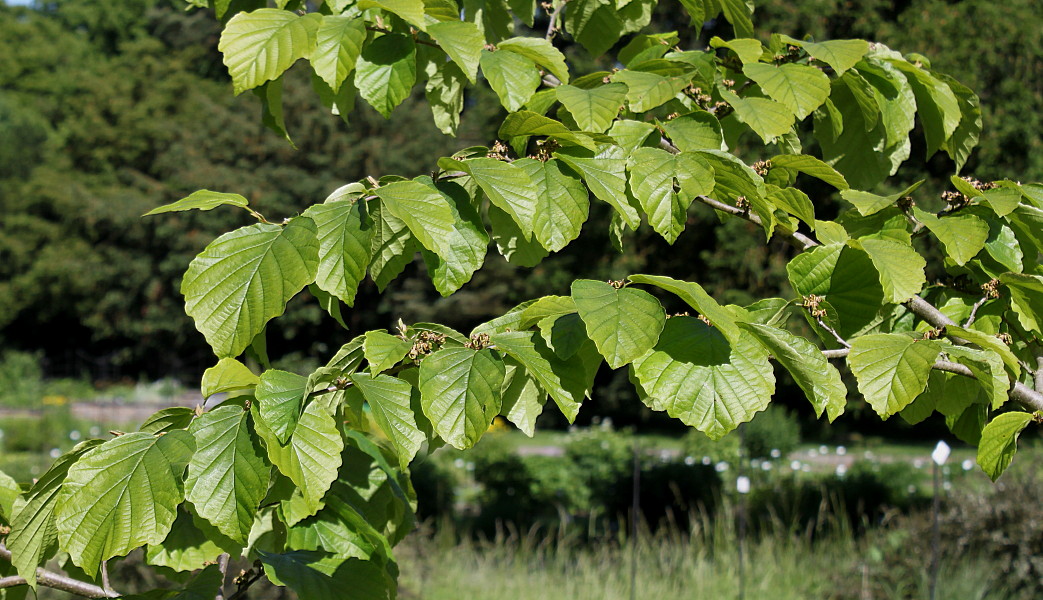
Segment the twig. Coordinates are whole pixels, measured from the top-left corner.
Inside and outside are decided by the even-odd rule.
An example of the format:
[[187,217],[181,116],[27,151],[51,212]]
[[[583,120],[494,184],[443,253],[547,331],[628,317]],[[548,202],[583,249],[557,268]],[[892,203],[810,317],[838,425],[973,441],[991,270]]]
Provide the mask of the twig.
[[245,597],[246,593],[250,586],[257,582],[264,574],[263,568],[256,566],[244,572],[236,580],[237,590],[227,600],[239,600]]
[[102,585],[103,589],[107,592],[113,592],[110,583],[108,570],[107,565],[107,561],[102,561],[100,567]]
[[[37,568],[37,584],[55,589],[86,598],[118,598],[121,594],[111,590],[107,590],[99,586],[92,584],[41,568]],[[29,584],[23,577],[17,576],[0,577],[0,589],[14,587]],[[5,545],[0,542],[0,558],[11,561],[12,555]]]
[[852,346],[834,329],[828,325],[823,321],[821,317],[815,317],[817,324],[826,331],[833,335],[837,342],[842,346],[848,349]]
[[972,307],[971,311],[968,318],[963,326],[965,328],[969,328],[973,323],[976,317],[976,313],[981,307],[989,298],[988,296],[984,296],[976,302]]
[[[553,38],[557,30],[556,26],[556,22],[561,12],[564,11],[567,0],[562,0],[559,5],[548,12],[549,22],[546,32],[545,39],[549,41]],[[553,0],[542,5],[546,9],[547,6],[554,6]]]
[[222,553],[218,558],[218,567],[221,574],[221,583],[217,595],[215,596],[215,600],[224,600],[225,593],[224,590],[225,581],[227,577],[227,570],[229,562],[229,553]]

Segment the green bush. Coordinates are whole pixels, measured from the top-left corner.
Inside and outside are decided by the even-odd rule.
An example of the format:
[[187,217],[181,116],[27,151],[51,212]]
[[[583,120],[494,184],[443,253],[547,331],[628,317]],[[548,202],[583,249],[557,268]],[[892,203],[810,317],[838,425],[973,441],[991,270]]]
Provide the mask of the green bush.
[[795,416],[782,406],[772,404],[764,411],[756,415],[750,422],[745,425],[744,442],[747,455],[751,458],[765,458],[770,456],[773,450],[778,450],[783,457],[797,448],[801,441],[799,424]]
[[712,440],[703,433],[693,428],[683,437],[681,453],[685,458],[690,457],[699,463],[706,459],[711,463],[725,462],[734,463],[738,461],[740,456],[740,444],[738,435],[728,435],[717,441]]
[[417,515],[420,520],[432,519],[437,520],[453,516],[453,508],[456,498],[456,489],[460,483],[458,479],[449,468],[434,456],[430,456],[425,460],[419,460],[410,465],[410,478],[417,496]]
[[14,351],[6,351],[0,357],[0,405],[15,408],[34,408],[38,406],[44,394],[44,388],[40,363],[41,355],[37,353],[30,353]]

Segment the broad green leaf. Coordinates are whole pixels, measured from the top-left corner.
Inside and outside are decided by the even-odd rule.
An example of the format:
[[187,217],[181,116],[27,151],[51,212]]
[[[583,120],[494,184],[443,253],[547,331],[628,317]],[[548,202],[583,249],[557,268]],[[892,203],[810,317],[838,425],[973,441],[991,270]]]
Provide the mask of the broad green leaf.
[[742,38],[751,38],[754,34],[752,19],[753,7],[744,0],[717,0],[722,10],[725,17],[732,26],[736,36]]
[[354,558],[342,558],[321,552],[297,550],[281,554],[275,554],[259,551],[265,574],[276,585],[287,586],[295,592],[299,598],[311,600],[342,600],[348,596],[353,600],[394,600],[396,583],[379,562]]
[[516,37],[497,43],[498,50],[512,52],[525,57],[544,68],[558,79],[562,84],[566,84],[570,81],[564,55],[546,39],[533,37]]
[[593,340],[611,368],[615,369],[630,363],[644,354],[655,345],[666,321],[665,313],[659,301],[645,291],[629,288],[617,289],[604,282],[580,279],[572,283],[571,294],[589,337]]
[[357,4],[358,8],[362,10],[373,8],[378,8],[387,11],[396,15],[423,31],[427,22],[424,10],[425,8],[423,0],[360,0]]
[[363,348],[366,360],[369,364],[369,372],[374,373],[379,373],[393,366],[403,359],[412,346],[411,342],[383,331],[374,331],[366,332]]
[[954,325],[947,325],[946,333],[949,337],[958,338],[974,344],[985,350],[991,351],[997,354],[1014,377],[1015,380],[1020,377],[1021,369],[1018,359],[1008,346],[997,337],[974,329],[965,328]]
[[905,75],[916,97],[917,113],[922,124],[927,144],[927,156],[929,157],[942,148],[958,126],[962,115],[959,103],[954,93],[946,83],[933,76],[928,72],[904,60],[896,59],[889,61]]
[[616,4],[602,0],[572,0],[565,12],[563,24],[568,33],[585,48],[595,58],[603,54],[613,46],[623,34],[624,25],[619,16]]
[[846,85],[859,108],[864,122],[863,126],[866,131],[871,131],[879,119],[880,109],[876,96],[875,88],[855,70],[848,70],[838,80]]
[[859,390],[865,397],[867,401],[882,418],[886,418],[900,411],[924,391],[932,367],[941,351],[938,343],[930,340],[917,340],[904,334],[873,334],[854,338],[847,360],[857,382]]
[[311,513],[318,512],[322,498],[336,477],[341,464],[341,454],[344,443],[334,419],[319,402],[311,402],[304,410],[288,442],[284,446],[269,427],[260,419],[254,420],[257,431],[266,446],[269,460],[299,488],[305,503]]
[[842,380],[839,371],[824,358],[819,348],[803,337],[791,333],[783,329],[766,325],[741,323],[739,327],[753,335],[781,365],[787,369],[807,396],[819,417],[824,411],[831,422],[845,410],[847,389]]
[[1024,253],[1013,230],[1005,223],[999,221],[990,223],[989,235],[984,247],[990,256],[1008,270],[1014,272],[1022,272],[1024,268]]
[[290,136],[285,124],[282,96],[283,81],[281,78],[265,83],[252,91],[260,99],[262,108],[261,119],[263,125],[285,139],[293,149],[297,148]]
[[464,106],[464,89],[465,83],[464,74],[456,64],[451,62],[446,62],[439,66],[435,74],[430,77],[425,87],[426,98],[431,108],[435,124],[441,132],[447,135],[455,136],[460,120],[460,115]]
[[691,151],[707,149],[721,150],[723,142],[723,134],[721,124],[714,115],[706,111],[699,110],[665,121],[661,125],[664,130],[676,147],[682,151]]
[[371,257],[374,229],[370,223],[362,202],[344,200],[312,205],[303,213],[315,222],[317,228],[318,252],[318,264],[315,283],[318,288],[334,296],[349,306],[353,306],[358,287],[365,276]]
[[[504,139],[523,138],[533,135],[539,135],[548,136],[571,145],[578,145],[594,152],[597,148],[597,144],[590,135],[572,131],[561,122],[531,111],[521,111],[508,115],[499,131],[499,137]],[[608,140],[612,139],[605,136],[600,136]]]
[[368,373],[356,373],[351,376],[351,381],[359,388],[370,407],[374,421],[388,438],[397,453],[400,464],[404,467],[410,463],[425,440],[425,436],[418,428],[410,405],[412,386],[403,380],[385,375],[372,375]]
[[234,358],[221,358],[216,365],[207,369],[202,376],[201,389],[204,400],[217,393],[239,392],[252,390],[259,382],[259,378],[244,365]]
[[473,446],[486,430],[493,419],[500,412],[502,386],[505,376],[505,368],[502,361],[496,359],[491,351],[486,349],[476,351],[468,348],[455,347],[442,349],[423,359],[420,366],[419,385],[424,413],[431,422],[436,433],[449,444],[462,450]]
[[276,9],[262,8],[251,12],[239,12],[229,21],[222,32],[218,47],[232,79],[235,94],[257,87],[268,81],[276,80],[298,59],[310,57],[316,45],[316,35],[323,17],[316,13],[301,16],[293,12]]
[[173,203],[158,207],[142,215],[147,216],[164,213],[192,210],[208,211],[219,206],[226,205],[244,207],[248,205],[247,199],[239,194],[216,192],[204,189],[194,192],[188,196]]
[[573,117],[582,130],[601,133],[609,128],[617,116],[627,94],[627,87],[620,83],[612,83],[588,89],[584,89],[569,85],[563,85],[556,88],[555,93],[557,100],[561,102]]
[[[665,238],[668,243],[673,243],[685,227],[687,220],[687,210],[694,197],[710,193],[714,187],[714,169],[700,156],[693,153],[671,154],[658,148],[639,148],[629,157],[628,164],[631,187],[654,230]],[[675,180],[683,193],[674,193]]]
[[758,84],[770,98],[787,106],[796,116],[798,120],[803,120],[822,104],[830,93],[829,79],[821,70],[811,67],[794,64],[785,64],[778,67],[761,63],[744,65],[743,73]]
[[815,229],[815,222],[814,207],[809,197],[803,192],[796,188],[791,187],[785,188],[780,188],[773,186],[769,186],[769,190],[768,199],[775,205],[786,212],[796,217],[805,223],[813,230]]
[[997,416],[987,424],[982,432],[977,454],[977,461],[987,475],[995,482],[1010,464],[1017,449],[1017,439],[1021,432],[1033,419],[1033,415],[1025,412],[1009,412]]
[[184,500],[183,474],[194,450],[193,438],[187,431],[172,431],[157,437],[145,432],[127,433],[92,449],[69,468],[55,505],[55,523],[61,548],[69,553],[73,562],[91,576],[96,573],[100,564],[111,557],[122,556],[142,545],[159,543],[166,537],[175,519],[177,506]]
[[968,88],[951,77],[943,74],[935,73],[933,74],[947,84],[956,96],[961,113],[959,125],[942,147],[956,163],[956,172],[961,171],[974,148],[977,144],[982,130],[982,116],[978,96]]
[[341,16],[324,15],[316,34],[316,47],[310,58],[314,71],[330,88],[336,94],[355,67],[367,35],[364,19]]
[[845,229],[849,236],[861,239],[884,239],[908,245],[912,244],[912,237],[910,231],[911,225],[910,220],[898,206],[887,208],[867,217],[862,217],[855,211],[849,211],[842,213],[837,221]]
[[102,440],[92,439],[78,444],[71,450],[60,456],[24,495],[24,503],[9,520],[11,530],[4,541],[12,554],[11,562],[18,574],[26,580],[30,586],[36,589],[36,569],[52,557],[57,550],[57,529],[55,523],[55,511],[58,495],[70,469],[85,453],[102,444]]
[[[227,552],[235,555],[239,550],[234,542],[223,535],[207,522],[192,515],[187,509],[187,505],[182,505],[167,537],[160,544],[151,544],[146,548],[145,557],[147,564],[169,568],[178,571],[191,571],[203,569],[206,565],[216,563],[220,554]],[[254,510],[250,511],[252,525]],[[267,474],[263,484],[267,484]]]
[[718,90],[724,99],[734,109],[736,118],[750,127],[767,144],[771,143],[776,139],[789,133],[793,125],[795,116],[792,110],[786,105],[776,101],[763,98],[742,98],[722,86]]
[[501,396],[502,402],[501,413],[512,423],[530,438],[534,435],[536,418],[542,413],[547,396],[547,392],[542,389],[537,380],[523,367],[508,357],[505,358],[506,374]]
[[640,215],[629,203],[626,198],[626,159],[619,148],[610,148],[596,155],[580,149],[561,149],[554,153],[556,157],[580,174],[595,197],[611,205],[631,228],[636,229],[640,224]]
[[488,248],[489,237],[481,218],[467,191],[454,182],[440,182],[431,186],[446,199],[453,213],[454,226],[453,233],[447,238],[450,254],[444,259],[426,251],[422,251],[424,260],[435,287],[444,297],[450,295],[470,280],[474,272],[483,265]]
[[705,10],[705,6],[702,0],[679,0],[691,18],[691,22],[693,25],[701,27],[702,23],[707,20]]
[[1033,331],[1037,334],[1043,334],[1043,276],[1013,273],[1006,273],[1000,276],[1000,281],[1006,286],[1010,293],[1012,307],[1017,315],[1020,323],[1026,330]]
[[709,295],[702,286],[696,283],[677,280],[669,277],[652,275],[630,275],[629,280],[634,283],[656,286],[677,296],[713,324],[716,328],[720,329],[729,340],[737,340],[741,337],[741,333],[736,324],[734,316]]
[[137,430],[150,433],[157,435],[169,431],[179,429],[186,429],[197,415],[195,409],[187,407],[170,407],[161,410],[148,417]]
[[502,105],[510,112],[514,112],[520,109],[533,95],[540,84],[540,77],[536,64],[530,59],[515,52],[482,50],[480,61],[482,72],[492,88],[499,98]]
[[393,110],[409,96],[416,79],[416,50],[414,42],[410,36],[402,34],[384,34],[366,45],[357,62],[357,73],[354,82],[361,96],[383,116],[389,118]]
[[749,37],[741,37],[731,40],[725,40],[719,37],[715,36],[708,42],[712,48],[727,48],[733,51],[743,65],[754,64],[758,63],[764,53],[764,48],[760,41]]
[[993,209],[998,216],[1005,216],[1011,213],[1019,206],[1022,196],[1021,192],[1018,189],[1005,187],[998,187],[992,189],[986,190],[980,194],[982,201]]
[[490,158],[476,158],[461,162],[462,166],[488,197],[491,203],[510,215],[521,231],[527,241],[535,228],[536,212],[539,201],[535,186],[526,171],[509,163]]
[[623,70],[615,72],[611,77],[612,82],[625,84],[627,88],[626,98],[631,110],[639,113],[651,110],[668,102],[673,99],[691,83],[689,78],[677,76],[665,76],[654,73],[628,70]]
[[372,259],[369,268],[370,274],[379,291],[383,291],[386,287],[414,258],[415,253],[419,250],[420,245],[411,234],[407,225],[383,206],[378,198],[368,204],[369,213],[373,219],[374,227],[371,249]]
[[209,411],[193,421],[189,431],[195,438],[196,451],[189,463],[186,481],[186,499],[193,504],[199,516],[206,519],[224,535],[241,544],[246,542],[258,507],[267,490],[270,466],[265,459],[260,443],[249,422],[249,412],[237,406],[226,406]]
[[589,203],[587,190],[578,175],[562,161],[555,159],[544,161],[523,158],[514,161],[513,166],[521,169],[530,177],[535,189],[537,201],[534,218],[534,233],[536,238],[548,251],[555,252],[562,249],[578,236],[588,217]]
[[547,318],[556,318],[568,314],[576,313],[575,301],[569,296],[560,296],[552,295],[540,298],[532,302],[522,311],[520,320],[514,329],[521,330],[528,329]]
[[397,181],[373,190],[390,213],[405,223],[413,235],[424,247],[445,259],[449,259],[452,253],[451,241],[455,228],[455,220],[452,208],[446,198],[436,190],[420,181]]
[[925,267],[927,262],[912,246],[888,240],[878,239],[864,239],[849,242],[849,245],[860,248],[867,253],[878,274],[883,291],[885,301],[897,304],[904,302],[920,292],[926,283]]
[[549,394],[570,423],[575,419],[581,404],[593,385],[592,374],[589,380],[585,373],[582,358],[574,354],[568,361],[559,357],[548,346],[538,332],[518,331],[498,333],[491,335],[491,341],[501,353],[507,354],[523,366],[525,371],[539,382],[540,388]]
[[974,383],[984,392],[989,403],[993,409],[997,409],[1007,402],[1011,381],[1008,377],[1002,358],[998,353],[987,350],[980,350],[963,346],[946,345],[943,349],[949,356],[951,360],[958,362],[967,366],[975,376]]
[[718,330],[693,317],[676,316],[669,319],[655,348],[633,363],[633,374],[646,397],[643,401],[654,410],[660,410],[705,433],[712,439],[718,439],[768,406],[775,387],[775,378],[766,353],[750,336],[741,337],[734,345]]
[[801,47],[812,57],[828,64],[840,75],[857,64],[869,50],[869,44],[864,40],[834,40],[816,43],[807,41],[802,41],[786,36],[781,36],[785,42]]
[[221,594],[221,586],[223,585],[224,575],[217,564],[210,564],[201,571],[193,576],[185,583],[180,583],[174,588],[165,588],[153,590],[140,594],[121,596],[126,600],[209,600]]
[[297,523],[287,531],[287,546],[299,550],[324,550],[345,558],[356,558],[378,562],[386,561],[390,554],[390,547],[386,538],[367,521],[364,515],[343,499],[337,492],[342,489],[340,484],[335,483],[333,489],[325,498],[326,506],[317,514]]
[[867,192],[850,189],[842,190],[840,195],[847,201],[854,205],[861,215],[868,216],[895,205],[899,200],[910,195],[923,184],[924,180],[920,180],[899,193],[894,194],[887,196],[881,196]]
[[243,352],[271,319],[283,314],[287,301],[315,278],[318,264],[318,246],[315,223],[306,217],[296,217],[284,226],[263,223],[244,227],[222,235],[208,245],[190,264],[181,285],[181,293],[185,296],[186,310],[219,358],[236,357]]
[[471,83],[475,83],[482,49],[485,44],[485,39],[478,26],[471,22],[453,21],[446,21],[429,25],[427,30],[430,35],[456,64]]
[[816,247],[795,257],[787,266],[790,282],[797,294],[803,297],[811,295],[823,296],[834,312],[827,315],[827,321],[834,319],[840,334],[846,336],[857,332],[864,326],[872,322],[884,301],[884,294],[878,276],[873,276],[875,268],[869,257],[864,251],[841,244]]
[[280,443],[285,444],[293,433],[300,415],[304,395],[308,392],[307,378],[296,374],[270,368],[261,374],[260,381],[255,389],[255,394],[259,420],[274,433]]
[[949,257],[957,264],[962,266],[975,257],[984,247],[989,235],[989,224],[973,214],[961,213],[948,215],[941,217],[924,211],[914,206],[913,211],[915,218],[934,234],[943,245]]

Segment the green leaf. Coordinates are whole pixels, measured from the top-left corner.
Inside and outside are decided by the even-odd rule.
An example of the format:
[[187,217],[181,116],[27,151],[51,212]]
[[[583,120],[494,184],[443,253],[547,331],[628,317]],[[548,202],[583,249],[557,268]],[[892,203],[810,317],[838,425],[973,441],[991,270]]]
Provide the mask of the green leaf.
[[208,600],[221,593],[220,589],[223,583],[224,576],[217,564],[210,564],[199,573],[191,577],[189,581],[173,589],[166,588],[153,590],[140,594],[122,596],[126,600]]
[[764,53],[764,48],[760,41],[746,37],[739,37],[739,39],[727,40],[715,36],[710,39],[710,46],[714,48],[727,48],[733,51],[735,54],[744,65],[751,64],[756,64],[761,58]]
[[816,43],[807,41],[802,41],[783,35],[782,39],[787,43],[801,47],[812,57],[828,64],[840,75],[857,64],[869,50],[869,44],[864,40],[834,40]]
[[450,445],[462,450],[472,447],[486,430],[493,419],[500,412],[502,386],[505,376],[505,366],[487,349],[477,351],[467,348],[454,347],[441,349],[422,360],[420,367],[419,385],[424,413],[431,422],[435,432]]
[[427,22],[425,15],[425,8],[423,0],[359,0],[357,7],[362,10],[373,8],[378,8],[394,14],[423,31]]
[[709,321],[717,328],[721,330],[728,339],[736,341],[741,337],[741,333],[732,314],[709,295],[702,286],[693,282],[680,281],[669,277],[652,275],[630,275],[629,280],[635,283],[656,286],[677,296]]
[[623,33],[624,26],[619,16],[615,3],[602,0],[572,0],[565,13],[563,25],[568,32],[577,41],[595,58],[601,56],[617,42]]
[[379,563],[355,558],[341,558],[317,551],[293,551],[281,554],[274,554],[258,551],[266,576],[277,585],[288,586],[301,598],[312,600],[341,600],[349,590],[351,600],[394,600],[396,583]]
[[195,409],[187,407],[170,407],[156,412],[147,418],[137,430],[150,433],[157,435],[168,431],[188,428],[192,421],[196,416]]
[[591,137],[571,130],[559,121],[550,118],[531,111],[521,111],[508,115],[498,133],[499,137],[505,139],[535,135],[548,136],[557,140],[584,147],[592,151],[597,150],[597,145]]
[[845,410],[847,389],[842,380],[839,371],[824,358],[819,348],[806,339],[780,328],[757,324],[740,323],[739,327],[753,335],[781,365],[788,370],[796,382],[805,393],[819,417],[825,412],[831,422]]
[[988,350],[980,350],[962,346],[947,345],[943,349],[951,359],[967,366],[975,376],[974,382],[985,394],[993,409],[997,409],[1007,402],[1011,382],[1007,375],[1003,361],[999,354]]
[[1022,197],[1021,191],[1015,188],[1003,187],[998,187],[993,189],[985,190],[980,196],[984,203],[991,207],[998,216],[1006,216],[1015,210],[1020,204]]
[[852,343],[848,359],[848,364],[856,378],[859,390],[865,397],[867,401],[882,418],[886,418],[900,411],[925,390],[931,369],[940,353],[939,343],[929,340],[917,340],[904,334],[872,334],[856,338]]
[[655,348],[633,363],[633,373],[636,383],[646,396],[644,402],[654,410],[666,411],[669,415],[704,432],[712,439],[719,439],[768,406],[775,387],[775,378],[766,354],[750,336],[743,336],[734,344],[728,341],[719,329],[707,325],[694,317],[677,316],[669,319]]
[[682,151],[691,151],[707,149],[721,150],[723,142],[723,134],[721,124],[714,115],[706,111],[699,110],[694,112],[682,115],[664,122],[660,124],[675,146]]
[[623,70],[615,72],[611,77],[612,82],[625,84],[627,88],[626,98],[631,110],[635,112],[645,112],[662,105],[673,99],[690,84],[690,78],[677,76],[668,77],[654,73],[628,70]]
[[815,222],[814,207],[809,197],[803,192],[796,188],[778,188],[774,186],[769,186],[769,190],[768,199],[776,206],[806,223],[813,231],[815,228]]
[[927,156],[929,157],[942,148],[956,129],[962,117],[960,105],[954,93],[947,84],[933,76],[928,72],[904,60],[894,59],[889,62],[899,69],[906,77],[916,97],[917,113],[922,123],[927,144]]
[[497,43],[498,50],[512,52],[525,57],[544,68],[553,75],[563,84],[567,84],[569,80],[569,75],[564,55],[546,39],[533,37],[516,37]]
[[189,430],[195,439],[196,451],[189,463],[186,481],[186,499],[193,504],[199,516],[204,518],[230,539],[241,544],[246,542],[258,507],[267,490],[270,467],[264,457],[260,442],[249,423],[249,413],[236,405],[213,409],[194,420]]
[[305,393],[308,391],[306,378],[296,374],[274,369],[269,369],[262,373],[255,394],[259,420],[274,433],[281,444],[286,444],[297,425]]
[[74,563],[91,576],[96,573],[100,564],[111,557],[122,556],[142,545],[160,543],[167,535],[176,517],[176,508],[184,499],[183,474],[195,448],[192,437],[187,431],[172,431],[157,437],[145,432],[129,433],[106,442],[88,452],[69,468],[55,505],[55,523],[61,548],[69,553]]
[[542,389],[537,381],[524,367],[507,357],[505,358],[506,374],[501,396],[502,400],[501,413],[512,423],[530,438],[534,435],[536,418],[542,413],[547,396],[547,392]]
[[452,255],[451,240],[455,230],[455,219],[452,208],[446,198],[435,189],[419,181],[414,180],[395,182],[375,189],[374,193],[379,197],[388,211],[406,224],[413,235],[425,247],[446,260]]
[[957,264],[962,266],[975,257],[984,248],[989,235],[989,224],[973,214],[961,213],[953,214],[942,217],[921,210],[914,206],[913,211],[915,218],[934,234],[943,245],[949,257]]
[[509,163],[490,158],[475,158],[460,163],[462,167],[474,180],[494,205],[509,214],[520,229],[525,239],[529,240],[535,228],[536,210],[540,202],[533,183],[526,171]]
[[492,204],[488,208],[488,217],[492,232],[492,238],[500,254],[511,264],[523,267],[534,267],[550,254],[534,236],[527,240],[525,235],[508,214]]
[[353,306],[358,287],[365,275],[371,259],[371,252],[374,229],[364,211],[365,205],[359,201],[342,200],[310,206],[303,214],[316,222],[319,249],[315,285],[320,289],[336,297],[349,306]]
[[356,558],[378,562],[383,562],[389,559],[390,549],[387,539],[368,522],[363,514],[341,497],[341,484],[335,483],[333,489],[325,498],[326,506],[317,514],[296,524],[287,531],[287,546],[299,550],[324,550],[345,558]]
[[465,82],[463,73],[455,63],[447,62],[439,66],[435,74],[430,77],[425,88],[426,99],[431,108],[434,121],[441,132],[447,135],[455,136],[460,120],[460,115],[464,106],[464,90]]
[[247,199],[239,194],[216,192],[204,189],[194,192],[188,196],[173,203],[158,207],[142,215],[147,216],[164,213],[192,210],[208,211],[219,206],[226,205],[244,207],[248,205]]
[[416,79],[416,50],[414,42],[410,36],[402,34],[385,34],[375,39],[365,46],[358,60],[355,84],[361,96],[382,115],[387,119],[395,108],[409,96]]
[[1023,328],[1038,334],[1043,334],[1043,276],[1012,273],[1005,273],[1000,276],[1000,281],[1010,290],[1011,304]]
[[367,373],[356,373],[351,376],[351,380],[360,390],[371,408],[373,419],[390,441],[398,456],[400,464],[403,468],[410,463],[425,440],[425,436],[418,428],[410,405],[412,386],[403,380],[385,375],[374,375]]
[[556,99],[561,102],[573,117],[583,131],[604,132],[609,128],[615,119],[626,97],[628,88],[622,83],[611,83],[588,89],[584,89],[570,85],[562,85],[555,89]]
[[335,420],[318,402],[311,402],[304,410],[287,444],[282,445],[272,430],[260,419],[254,419],[257,432],[265,443],[269,460],[298,487],[308,511],[313,514],[319,510],[322,498],[336,477],[341,464],[341,454],[344,444]]
[[744,0],[716,0],[720,5],[725,17],[732,26],[735,33],[736,37],[747,38],[753,37],[754,31],[752,20],[752,16],[753,8]]
[[578,175],[562,161],[555,159],[544,161],[523,158],[515,161],[512,165],[526,172],[533,184],[537,201],[533,224],[535,237],[543,247],[552,252],[559,251],[579,236],[582,226],[587,221],[589,210],[589,202],[587,190]]
[[665,312],[659,302],[647,292],[630,288],[617,289],[604,282],[580,279],[572,283],[571,294],[589,337],[593,340],[611,368],[615,369],[630,363],[644,354],[655,345],[666,321]]
[[811,67],[789,63],[778,67],[761,63],[744,65],[743,73],[758,84],[766,94],[774,100],[787,106],[796,116],[798,120],[802,120],[823,104],[830,93],[829,79],[821,70]]
[[801,296],[815,295],[823,296],[833,312],[827,315],[829,319],[835,319],[839,333],[844,336],[857,332],[864,326],[872,322],[884,301],[884,293],[878,278],[871,275],[876,269],[865,251],[841,244],[832,244],[813,248],[795,257],[787,266],[790,282],[796,292]]
[[287,130],[285,123],[282,99],[283,80],[281,78],[276,80],[268,82],[253,90],[254,95],[260,99],[262,108],[261,119],[263,125],[285,139],[293,149],[297,149]]
[[793,125],[795,116],[792,110],[784,104],[764,98],[741,98],[726,88],[722,86],[718,88],[722,97],[734,109],[736,118],[750,127],[767,144],[771,143],[776,139],[789,133]]
[[476,24],[470,22],[456,21],[445,21],[429,25],[427,30],[430,35],[458,66],[462,72],[472,84],[476,82],[478,68],[481,55],[481,51],[485,44],[484,36]]
[[426,250],[422,252],[426,266],[436,288],[444,297],[453,293],[470,280],[474,272],[483,265],[488,248],[489,237],[481,218],[467,191],[456,183],[443,181],[432,185],[446,200],[453,212],[454,228],[452,235],[447,239],[450,255],[444,259]]
[[233,82],[234,93],[238,94],[279,78],[298,59],[310,57],[316,45],[316,35],[323,17],[316,13],[300,16],[293,12],[276,9],[261,8],[252,12],[241,12],[232,17],[223,30],[218,46]]
[[336,94],[355,67],[367,35],[364,19],[341,16],[323,15],[321,23],[316,34],[316,45],[310,59],[314,71],[331,89]]
[[420,245],[411,234],[407,225],[383,206],[378,198],[368,204],[369,212],[373,220],[374,226],[371,249],[372,259],[369,268],[371,277],[381,292],[412,261]]
[[215,394],[220,393],[251,391],[260,381],[258,377],[244,365],[234,358],[221,358],[216,365],[207,369],[202,376],[201,390],[204,400]]
[[369,365],[370,373],[379,373],[393,366],[403,359],[412,346],[409,341],[382,331],[369,331],[365,334],[364,349],[365,357]]
[[498,333],[491,335],[491,341],[501,353],[507,354],[523,366],[525,371],[539,382],[541,389],[549,393],[569,422],[573,422],[584,399],[588,395],[593,384],[593,372],[588,379],[581,356],[575,354],[568,360],[562,359],[549,348],[538,332],[518,331]]
[[[628,161],[631,188],[645,213],[651,226],[671,244],[686,226],[688,209],[694,197],[710,193],[714,187],[714,170],[702,156],[693,153],[671,154],[658,148],[639,148],[630,157]],[[683,193],[674,193],[675,180]]]
[[[238,356],[247,348],[269,320],[284,313],[286,302],[315,278],[318,262],[318,246],[315,223],[307,218],[293,218],[285,227],[269,224],[258,224],[241,228],[223,235],[210,244],[190,264],[182,282],[181,291],[185,297],[186,311],[195,321],[197,327],[220,358]],[[281,285],[270,285],[273,280]]]
[[841,196],[846,200],[856,207],[860,214],[864,216],[868,216],[876,213],[884,209],[895,205],[901,199],[908,196],[922,185],[925,180],[920,180],[907,188],[901,192],[887,196],[880,196],[867,192],[849,189],[841,191]]
[[611,205],[631,228],[636,229],[640,224],[640,215],[629,203],[626,198],[626,159],[618,147],[611,147],[596,155],[580,149],[559,149],[554,155],[579,173],[595,197]]
[[514,52],[502,51],[491,52],[487,50],[482,50],[480,61],[482,71],[492,88],[499,98],[502,105],[510,112],[514,112],[520,109],[533,95],[540,84],[541,79],[535,63],[530,59]]
[[1025,412],[1009,412],[997,416],[987,424],[982,432],[977,454],[977,461],[987,475],[995,482],[1010,464],[1017,449],[1017,439],[1021,432],[1033,419],[1033,415]]
[[102,444],[102,440],[92,439],[78,444],[71,450],[60,456],[24,495],[24,503],[9,520],[11,529],[5,541],[12,554],[11,564],[35,591],[37,568],[51,558],[57,549],[57,529],[55,523],[55,511],[58,495],[70,469],[85,453]]
[[974,148],[977,144],[982,130],[982,116],[978,96],[968,88],[949,76],[943,74],[933,73],[936,77],[947,84],[956,96],[961,113],[959,124],[949,139],[944,143],[942,147],[956,163],[956,172],[961,171]]
[[925,267],[926,261],[912,246],[888,240],[868,238],[849,242],[850,246],[860,248],[867,253],[878,273],[885,301],[897,304],[904,302],[920,292],[926,283]]
[[[216,563],[219,555],[225,552],[232,554],[238,553],[241,548],[204,520],[194,517],[187,509],[187,505],[182,505],[168,535],[161,543],[149,545],[145,551],[146,564],[170,568],[176,571],[191,571],[203,569],[206,565]],[[253,515],[251,510],[251,525]]]
[[954,325],[946,325],[946,332],[947,336],[961,339],[974,344],[983,349],[996,353],[1013,376],[1015,380],[1020,377],[1021,369],[1018,359],[1008,346],[995,336],[973,329],[965,328]]

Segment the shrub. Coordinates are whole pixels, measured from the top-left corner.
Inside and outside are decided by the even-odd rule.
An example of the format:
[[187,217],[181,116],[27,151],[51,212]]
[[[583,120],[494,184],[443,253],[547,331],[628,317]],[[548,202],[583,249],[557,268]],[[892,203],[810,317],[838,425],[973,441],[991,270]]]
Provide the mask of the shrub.
[[800,442],[800,427],[796,417],[783,407],[779,405],[772,404],[745,425],[744,440],[746,452],[750,458],[764,458],[770,456],[772,450],[777,450],[784,456],[796,449]]
[[712,463],[722,462],[733,463],[738,462],[740,455],[740,443],[738,435],[730,435],[716,441],[712,440],[703,433],[693,428],[682,438],[682,455],[700,461],[707,459]]

